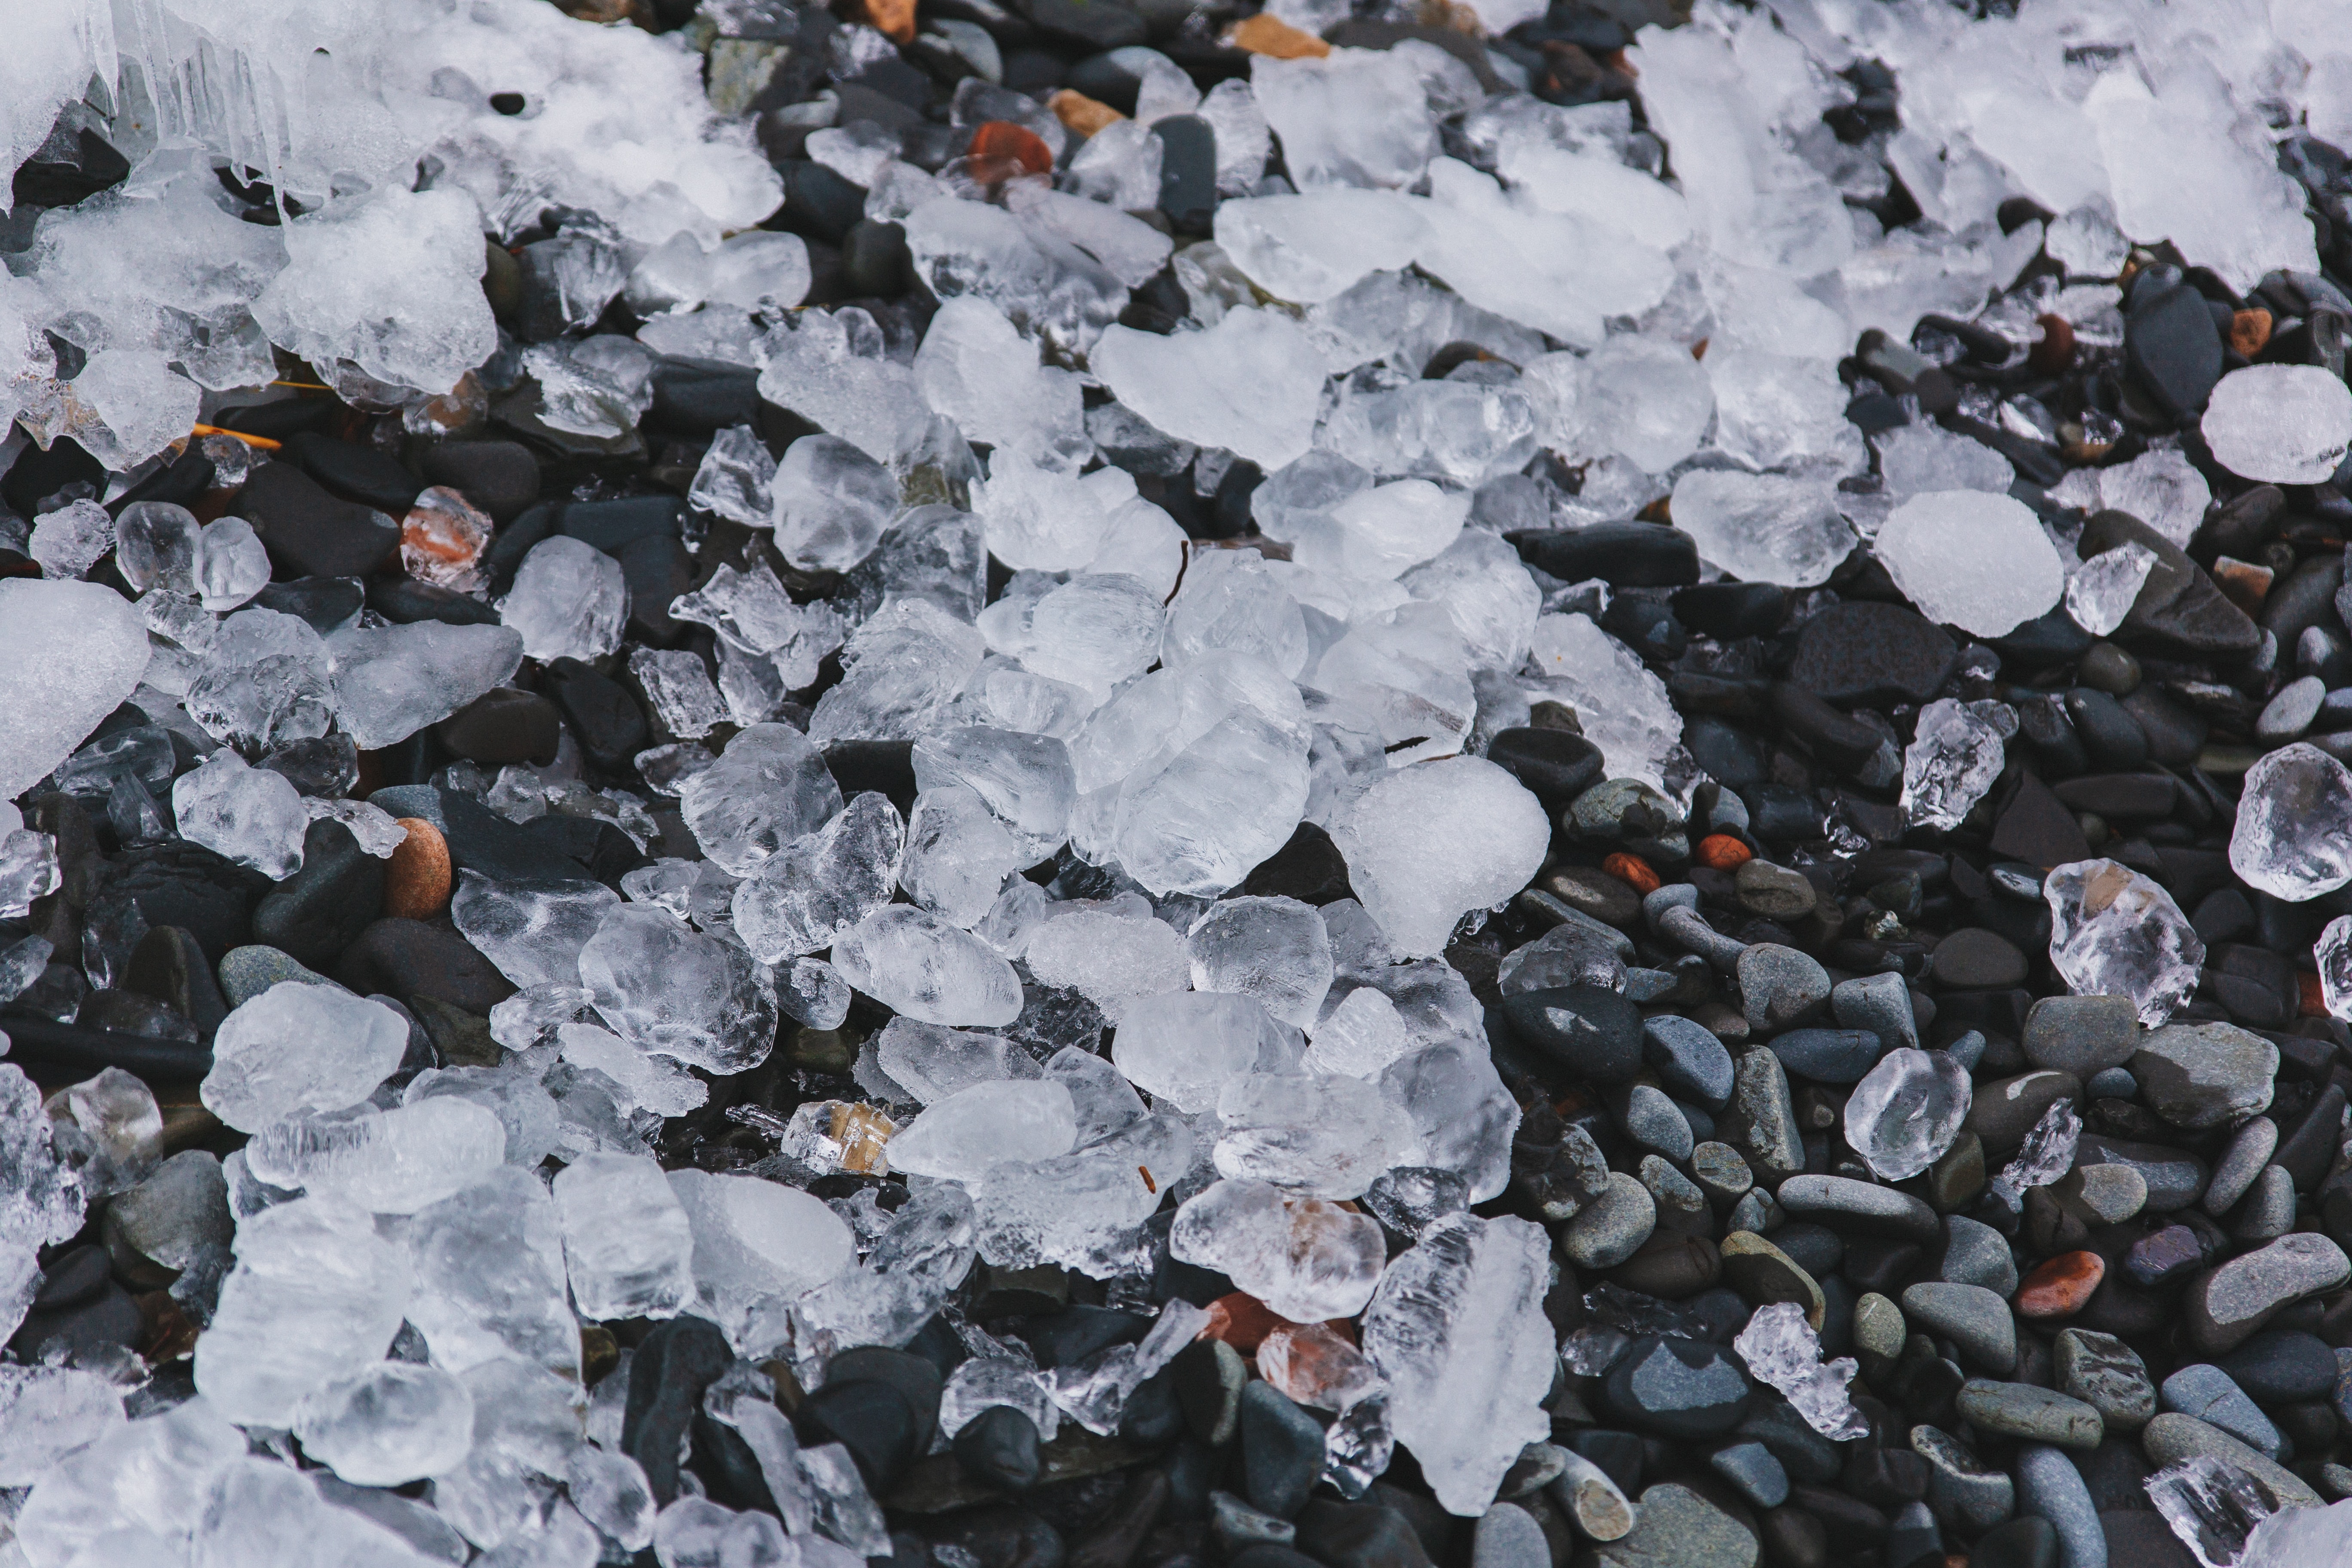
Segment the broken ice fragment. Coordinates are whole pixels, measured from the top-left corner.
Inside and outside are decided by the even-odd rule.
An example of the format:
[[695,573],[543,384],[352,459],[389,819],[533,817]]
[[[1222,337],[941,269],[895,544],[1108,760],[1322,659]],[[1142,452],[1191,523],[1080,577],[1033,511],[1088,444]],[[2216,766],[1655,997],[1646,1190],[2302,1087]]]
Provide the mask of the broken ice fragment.
[[1298,326],[1287,316],[1271,310],[1237,310],[1204,331],[1163,336],[1117,325],[1106,330],[1091,353],[1090,365],[1123,405],[1170,436],[1208,447],[1226,448],[1272,472],[1303,455],[1310,446],[1323,379],[1321,359]]
[[2300,742],[2265,753],[2246,771],[2229,847],[2230,867],[2250,885],[2286,902],[2305,902],[2352,882],[2352,770],[2315,746]]
[[533,546],[517,571],[510,590],[498,604],[502,624],[522,635],[524,655],[545,663],[563,657],[592,661],[617,648],[627,611],[627,590],[619,561],[581,540],[557,535]]
[[716,1073],[738,1073],[766,1060],[776,1042],[777,1005],[769,971],[741,948],[695,931],[665,909],[638,903],[606,907],[594,933],[580,950],[579,975],[605,1022],[635,1046]]
[[2199,427],[2218,463],[2245,479],[2280,484],[2324,484],[2342,464],[2352,440],[2352,391],[2341,377],[2316,364],[2257,364],[2231,372],[2215,385]]
[[2082,1123],[2069,1098],[2053,1101],[2027,1133],[2017,1154],[1993,1178],[1990,1184],[1994,1193],[2004,1194],[2013,1206],[2029,1188],[2050,1185],[2066,1175],[2074,1168]]
[[1855,1086],[1843,1113],[1847,1141],[1880,1177],[1897,1182],[1918,1174],[1940,1157],[1955,1140],[1972,1102],[1972,1087],[1967,1069],[1948,1054],[1899,1047],[1885,1055]]
[[[2155,1508],[2204,1568],[2238,1568],[2252,1561],[2249,1549],[2263,1526],[2278,1512],[2273,1498],[2257,1479],[2240,1467],[2214,1456],[2200,1454],[2161,1470],[2145,1479],[2143,1486]],[[2315,1563],[2329,1560],[2325,1554],[2303,1560]]]
[[562,1229],[568,1276],[581,1315],[593,1320],[675,1316],[694,1299],[696,1286],[690,1267],[693,1241],[690,1223],[656,1162],[647,1156],[594,1152],[565,1167],[553,1178],[552,1193]]
[[2065,587],[2063,565],[2032,510],[2008,496],[1965,490],[1933,492],[1912,497],[1895,509],[1877,535],[1874,549],[1899,588],[1929,620],[1955,625],[1979,637],[2000,637],[2057,605]]
[[1958,700],[1942,699],[1927,704],[1917,714],[1914,739],[1906,750],[1901,803],[1911,823],[1948,830],[1955,828],[1997,781],[2005,761],[2005,737],[1992,723]]
[[893,1136],[889,1148],[892,1168],[915,1174],[971,1182],[999,1161],[1040,1161],[1068,1152],[1077,1136],[1075,1111],[1068,1089],[1056,1079],[978,1082],[933,1103]]
[[1170,1232],[1170,1251],[1177,1259],[1221,1271],[1277,1314],[1297,1322],[1352,1316],[1362,1309],[1381,1279],[1387,1251],[1377,1221],[1327,1200],[1288,1194],[1265,1182],[1222,1179],[1180,1206]]
[[786,845],[824,826],[843,807],[841,793],[821,753],[801,731],[782,723],[756,723],[738,731],[717,761],[682,780],[679,789],[682,815],[705,855],[731,876],[742,878]]
[[2326,927],[2316,943],[2315,952],[2324,1003],[2330,1016],[2352,1021],[2352,915],[2336,917]]
[[1462,914],[1499,903],[1526,885],[1538,868],[1549,840],[1550,826],[1538,802],[1503,769],[1481,758],[1458,757],[1423,763],[1384,777],[1358,797],[1333,826],[1331,837],[1346,858],[1358,896],[1402,955],[1434,954],[1442,950]]
[[230,1012],[215,1031],[212,1067],[199,1089],[203,1103],[232,1129],[254,1133],[282,1118],[304,1111],[334,1111],[360,1102],[397,1068],[407,1047],[408,1025],[388,1007],[331,984],[279,982]]
[[2044,876],[2043,891],[2053,918],[2049,952],[2053,966],[2074,995],[2110,994],[2131,996],[2143,1024],[2152,1028],[2165,1022],[2195,991],[2206,948],[2168,893],[2155,881],[2113,860],[2094,859],[2058,867]]
[[2127,542],[2084,562],[2068,580],[2064,601],[2069,616],[2094,637],[2105,637],[2119,627],[2137,599],[2158,558],[2153,551],[2136,542]]
[[[524,655],[523,637],[508,626],[445,625],[427,621],[413,625],[354,626],[336,634],[327,646],[332,657],[334,701],[342,725],[362,751],[385,748],[450,715],[513,677]],[[231,625],[255,610],[231,617]]]
[[1796,1302],[1777,1302],[1759,1308],[1732,1344],[1754,1376],[1781,1392],[1815,1431],[1838,1442],[1865,1436],[1869,1425],[1847,1395],[1847,1385],[1859,1369],[1852,1357],[1823,1363],[1818,1338],[1807,1320],[1805,1307]]
[[734,889],[732,906],[735,930],[754,957],[770,963],[826,949],[867,915],[891,901],[904,852],[905,829],[895,806],[882,795],[860,794],[819,831],[794,841],[761,863]]
[[1828,481],[1738,471],[1697,469],[1685,474],[1675,484],[1671,509],[1675,526],[1694,535],[1703,557],[1744,580],[1809,588],[1825,582],[1853,549],[1856,535],[1836,509],[1833,486]]
[[471,1393],[456,1375],[441,1368],[387,1360],[332,1382],[307,1395],[294,1412],[293,1429],[308,1456],[327,1465],[340,1479],[362,1487],[396,1487],[451,1469],[464,1459],[473,1444],[474,1412]]
[[0,731],[0,798],[13,800],[52,771],[138,686],[150,660],[149,637],[137,608],[110,587],[81,583],[12,579],[0,583],[0,703],[10,717]]
[[1024,1002],[1020,983],[1010,963],[977,937],[910,905],[889,905],[874,911],[835,942],[831,961],[845,981],[896,1011],[924,1022],[955,1026],[1002,1026],[1018,1017]]
[[405,1252],[379,1236],[365,1211],[320,1198],[299,1198],[250,1215],[237,1226],[236,1268],[224,1283],[211,1323],[196,1342],[194,1371],[197,1389],[220,1414],[242,1424],[289,1427],[303,1398],[331,1380],[382,1360],[404,1313],[413,1281]]

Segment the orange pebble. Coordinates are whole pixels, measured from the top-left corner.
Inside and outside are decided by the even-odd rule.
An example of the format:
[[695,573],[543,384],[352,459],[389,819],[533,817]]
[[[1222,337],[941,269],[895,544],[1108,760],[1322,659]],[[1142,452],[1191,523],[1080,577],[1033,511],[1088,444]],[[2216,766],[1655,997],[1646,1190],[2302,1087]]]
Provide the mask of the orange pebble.
[[1269,1333],[1277,1329],[1296,1326],[1291,1321],[1273,1312],[1262,1300],[1237,1290],[1217,1299],[1208,1306],[1209,1321],[1197,1338],[1222,1340],[1244,1355],[1255,1355]]
[[1726,834],[1715,834],[1704,837],[1696,847],[1695,858],[1700,864],[1717,870],[1730,871],[1753,858],[1748,847],[1735,837]]
[[420,920],[428,919],[440,912],[451,896],[453,873],[448,847],[442,833],[429,821],[414,817],[396,819],[408,835],[393,854],[386,866],[383,905],[386,915]]
[[1231,47],[1279,59],[1328,57],[1333,47],[1325,39],[1289,25],[1263,11],[1237,23],[1226,31],[1223,40]]
[[1639,892],[1645,895],[1657,889],[1663,883],[1659,876],[1643,858],[1629,853],[1620,851],[1604,858],[1601,868],[1604,872],[1631,885]]
[[2083,1309],[2103,1280],[2106,1266],[2099,1255],[2089,1251],[2075,1251],[2054,1256],[2032,1270],[2021,1283],[2012,1303],[2019,1316],[2031,1319],[2053,1319],[2070,1316]]
[[2273,321],[2268,310],[2258,308],[2234,311],[2228,337],[2229,346],[2241,355],[2250,357],[2265,347],[2273,330]]
[[1018,174],[1046,174],[1054,169],[1054,155],[1048,144],[1034,132],[1010,121],[990,121],[975,128],[967,155],[977,163],[1005,165],[1002,178]]

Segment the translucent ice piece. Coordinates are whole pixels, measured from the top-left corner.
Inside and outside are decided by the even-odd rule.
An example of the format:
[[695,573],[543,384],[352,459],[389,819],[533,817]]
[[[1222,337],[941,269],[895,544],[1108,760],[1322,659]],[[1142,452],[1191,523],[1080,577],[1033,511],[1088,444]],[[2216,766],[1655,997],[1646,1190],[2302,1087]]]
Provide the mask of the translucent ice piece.
[[2312,744],[2298,742],[2265,753],[2246,772],[2229,850],[2231,867],[2247,884],[2287,902],[2303,902],[2328,893],[2352,880],[2352,770]]
[[1999,637],[2055,606],[2064,589],[2064,574],[2056,553],[2031,510],[2010,497],[1974,491],[1944,491],[1915,496],[1898,506],[1877,534],[1874,550],[1900,589],[1932,621],[1954,624],[1979,637]]
[[1265,1183],[1226,1180],[1213,1184],[1179,1208],[1170,1234],[1170,1253],[1180,1260],[1220,1270],[1280,1316],[1302,1322],[1353,1316],[1370,1299],[1386,1258],[1377,1221],[1325,1200],[1290,1195]]
[[360,1486],[394,1487],[446,1471],[464,1460],[473,1443],[473,1397],[457,1375],[434,1366],[386,1361],[334,1381],[307,1395],[294,1413],[293,1429],[310,1457],[326,1464],[341,1479]]
[[761,863],[735,889],[732,904],[735,929],[755,958],[770,963],[826,949],[869,914],[889,902],[898,879],[905,846],[905,827],[895,806],[881,794],[859,794],[822,829],[791,843]]
[[545,663],[566,657],[590,662],[617,648],[627,611],[627,591],[619,561],[583,541],[557,535],[533,546],[516,573],[512,586],[499,605],[502,624],[522,636],[524,655]]
[[1549,823],[1533,796],[1500,768],[1481,759],[1464,757],[1423,763],[1388,776],[1358,797],[1334,826],[1333,839],[1346,858],[1358,895],[1402,954],[1433,954],[1442,950],[1462,914],[1501,902],[1524,887],[1538,868],[1549,840]]
[[2105,637],[2122,624],[2137,599],[2158,559],[2154,552],[2133,541],[2085,561],[2068,580],[2064,601],[2069,616],[2093,636]]
[[1331,944],[1322,916],[1315,907],[1286,897],[1242,897],[1217,901],[1192,925],[1187,938],[1193,988],[1198,991],[1233,994],[1255,999],[1277,1020],[1302,1028],[1313,1024],[1332,982]]
[[2053,964],[2074,994],[2132,996],[2143,1025],[2158,1026],[2194,993],[2206,948],[2168,893],[2158,883],[2115,861],[2096,858],[2055,868],[2044,877],[2043,891],[2054,920],[2049,950]]
[[1957,1136],[1972,1101],[1972,1088],[1967,1070],[1947,1054],[1899,1047],[1885,1055],[1854,1088],[1844,1112],[1847,1141],[1882,1178],[1897,1182],[1920,1173],[1943,1154]]
[[785,845],[820,829],[842,809],[841,793],[822,755],[807,737],[785,723],[761,723],[747,727],[731,739],[717,762],[685,780],[679,791],[683,816],[705,855],[731,875],[743,878]]
[[1271,471],[1301,456],[1309,447],[1322,380],[1319,361],[1302,331],[1288,317],[1268,310],[1233,310],[1207,331],[1166,337],[1122,327],[1108,328],[1096,346],[1089,363],[1121,403],[1169,435],[1206,447],[1227,448]]
[[382,1359],[404,1315],[413,1281],[405,1252],[379,1237],[365,1212],[323,1199],[306,1198],[278,1205],[242,1222],[236,1239],[237,1266],[224,1282],[211,1323],[197,1342],[194,1356],[195,1386],[220,1414],[245,1424],[289,1426],[301,1400],[327,1382]]
[[583,1315],[593,1319],[674,1316],[694,1300],[696,1286],[690,1266],[693,1240],[689,1220],[656,1163],[647,1157],[598,1153],[567,1165],[551,1184],[572,1294]]
[[846,982],[897,1012],[935,1025],[991,1026],[1011,1023],[1020,1013],[1023,1002],[1020,982],[1008,963],[979,938],[911,905],[890,905],[874,911],[835,942],[831,960]]
[[1729,470],[1693,470],[1676,481],[1672,498],[1675,524],[1696,537],[1701,555],[1743,580],[1808,588],[1825,582],[1854,546],[1854,533],[1835,507],[1833,487],[1827,481]]
[[1914,738],[1905,752],[1902,805],[1913,823],[1948,830],[1957,826],[1996,782],[2005,761],[2005,740],[2000,731],[1968,705],[1948,698],[1929,703],[1918,712]]
[[766,1060],[775,1045],[778,1007],[769,971],[741,948],[695,931],[663,908],[625,903],[606,910],[579,956],[580,975],[599,1013],[622,1037],[641,1047],[719,1074],[740,1072]]
[[1865,1435],[1867,1423],[1850,1399],[1846,1390],[1859,1365],[1852,1357],[1822,1363],[1820,1344],[1801,1303],[1780,1302],[1759,1307],[1733,1343],[1752,1374],[1782,1393],[1814,1430],[1834,1440],[1850,1440]]
[[233,1010],[218,1026],[214,1044],[214,1062],[199,1090],[205,1106],[234,1130],[251,1132],[298,1111],[335,1111],[362,1100],[398,1067],[407,1047],[407,1025],[391,1009],[331,984],[280,982]]

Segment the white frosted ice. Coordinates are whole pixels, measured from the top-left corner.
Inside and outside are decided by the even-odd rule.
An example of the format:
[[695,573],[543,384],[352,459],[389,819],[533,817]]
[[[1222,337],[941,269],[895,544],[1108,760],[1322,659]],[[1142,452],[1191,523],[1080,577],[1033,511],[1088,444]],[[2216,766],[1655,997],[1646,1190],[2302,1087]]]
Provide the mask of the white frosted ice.
[[1854,544],[1854,532],[1834,506],[1834,488],[1827,482],[1768,474],[1753,475],[1735,470],[1692,470],[1675,482],[1672,502],[1675,525],[1696,538],[1701,555],[1742,580],[1805,587],[1826,582]]
[[0,701],[11,716],[0,739],[0,798],[13,799],[48,773],[137,688],[151,658],[146,631],[136,608],[109,587],[81,583],[18,579],[0,582]]
[[1979,637],[2000,637],[2055,606],[2064,589],[2063,566],[2032,510],[2011,498],[1975,491],[1939,491],[1913,496],[1898,506],[1877,533],[1874,550],[1899,588],[1929,620],[1955,625]]
[[1206,331],[1163,336],[1116,325],[1105,331],[1091,354],[1090,365],[1122,404],[1170,436],[1207,447],[1226,448],[1270,471],[1305,453],[1312,437],[1322,379],[1319,360],[1302,331],[1286,316],[1269,310],[1237,310]]
[[205,1106],[231,1128],[254,1133],[281,1118],[303,1111],[336,1111],[362,1101],[397,1068],[407,1047],[407,1026],[399,1015],[379,1003],[352,995],[339,986],[284,980],[232,1010],[218,1026],[213,1047],[214,1062],[199,1090]]
[[2233,371],[2215,385],[2200,426],[2216,461],[2243,478],[2280,484],[2323,484],[2340,467],[2352,442],[2352,390],[2341,378],[2313,365],[2262,364]]
[[1846,1388],[1859,1368],[1853,1357],[1822,1362],[1820,1343],[1800,1302],[1776,1302],[1759,1308],[1732,1344],[1754,1376],[1782,1393],[1814,1430],[1835,1440],[1850,1440],[1865,1435],[1867,1421],[1853,1405]]
[[1357,895],[1402,955],[1437,954],[1462,914],[1503,902],[1521,889],[1539,868],[1549,843],[1550,824],[1534,796],[1501,768],[1480,758],[1461,757],[1419,763],[1376,782],[1333,826],[1332,837],[1347,859]]

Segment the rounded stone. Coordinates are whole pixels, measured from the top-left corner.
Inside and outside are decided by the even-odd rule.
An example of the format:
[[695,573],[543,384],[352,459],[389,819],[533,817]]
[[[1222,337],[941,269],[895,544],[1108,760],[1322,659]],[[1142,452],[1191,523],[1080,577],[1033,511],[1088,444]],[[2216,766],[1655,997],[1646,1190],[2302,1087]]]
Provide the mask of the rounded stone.
[[1566,1224],[1559,1241],[1563,1253],[1580,1268],[1604,1269],[1628,1260],[1652,1235],[1657,1224],[1657,1208],[1652,1194],[1636,1177],[1622,1172],[1612,1172],[1607,1190],[1585,1205]]
[[1907,605],[1868,600],[1836,603],[1804,624],[1789,677],[1794,684],[1832,702],[1844,705],[1905,702],[1922,704],[1937,695],[1958,658],[1950,637]]
[[2150,1463],[2161,1468],[2198,1457],[2208,1457],[2244,1468],[2288,1506],[2321,1507],[2325,1502],[2310,1486],[2288,1468],[2211,1425],[2182,1414],[2168,1412],[2152,1416],[2142,1434],[2141,1444]]
[[1769,1047],[1792,1074],[1821,1083],[1845,1084],[1859,1082],[1877,1062],[1885,1048],[1882,1037],[1874,1031],[1860,1029],[1801,1028],[1784,1032],[1769,1042]]
[[1601,781],[1606,770],[1601,749],[1582,735],[1561,730],[1521,727],[1502,730],[1494,734],[1486,753],[1488,760],[1507,771],[1541,801],[1547,813],[1555,816],[1580,794]]
[[1736,973],[1748,1024],[1753,1032],[1770,1033],[1785,1029],[1827,1001],[1832,985],[1828,973],[1819,962],[1798,950],[1775,943],[1755,943],[1743,950],[1737,962]]
[[2015,1508],[2014,1481],[2006,1472],[1987,1466],[1956,1439],[1931,1425],[1914,1426],[1909,1434],[1910,1447],[1928,1466],[1927,1500],[1937,1514],[1973,1530],[1987,1530],[2010,1518]]
[[407,835],[384,866],[383,905],[387,916],[420,921],[432,919],[446,908],[451,896],[453,874],[449,849],[444,835],[431,823],[416,816],[396,819]]
[[2200,1205],[2207,1215],[2220,1218],[2252,1188],[2277,1147],[2280,1137],[2279,1124],[2266,1117],[2255,1117],[2240,1128],[2221,1158],[2216,1163]]
[[1731,1146],[1716,1141],[1696,1143],[1690,1157],[1690,1173],[1694,1181],[1711,1198],[1726,1204],[1736,1202],[1754,1185],[1753,1174],[1747,1162]]
[[2060,1562],[2070,1564],[2095,1564],[2105,1557],[2105,1538],[2090,1492],[2071,1458],[2053,1447],[2030,1443],[2021,1450],[2014,1460],[2020,1513],[2045,1521],[2057,1537]]
[[2337,1288],[2352,1278],[2352,1261],[2332,1239],[2313,1233],[2285,1235],[2255,1251],[2234,1258],[2194,1280],[2182,1298],[2184,1318],[2192,1341],[2211,1354],[2234,1349],[2264,1326],[2272,1316],[2294,1301]]
[[1623,1082],[1642,1068],[1642,1020],[1635,1007],[1621,994],[1592,984],[1519,993],[1504,1000],[1501,1010],[1516,1036],[1529,1048],[1576,1075],[1599,1082]]
[[2148,1033],[2128,1063],[2149,1105],[2164,1120],[2187,1131],[2200,1131],[2257,1114],[2269,1107],[2280,1058],[2277,1046],[2234,1025],[2217,1023],[2169,1025]]
[[2083,1310],[2104,1279],[2106,1266],[2098,1254],[2087,1251],[2074,1251],[2053,1256],[2027,1273],[2013,1300],[2017,1315],[2031,1319],[2046,1320],[2068,1317]]
[[1858,1351],[1892,1362],[1902,1354],[1907,1340],[1908,1328],[1900,1309],[1892,1300],[1875,1291],[1864,1294],[1855,1305],[1853,1326],[1854,1343]]
[[1321,1472],[1324,1456],[1324,1429],[1304,1410],[1266,1382],[1252,1381],[1242,1393],[1239,1425],[1245,1494],[1253,1506],[1280,1518],[1293,1518],[1305,1504]]
[[1936,946],[1931,962],[1932,973],[1939,984],[1955,989],[1998,989],[2023,984],[2029,969],[2024,956],[2014,944],[1994,931],[1979,928],[1962,928],[1948,934]]
[[2051,1390],[2023,1384],[1969,1378],[1956,1397],[1960,1415],[1979,1429],[2028,1442],[2085,1449],[2095,1447],[2104,1436],[2104,1422],[2098,1411],[2087,1403]]
[[1912,1285],[1905,1290],[1900,1302],[1906,1319],[1957,1344],[1964,1359],[1990,1372],[2005,1376],[2016,1367],[2018,1346],[2015,1323],[2008,1304],[1996,1293],[1982,1286],[1930,1281]]
[[1782,1182],[1776,1194],[1780,1205],[1791,1216],[1809,1217],[1851,1232],[1930,1243],[1942,1234],[1941,1220],[1929,1206],[1906,1192],[1845,1177],[1801,1173]]
[[2142,1359],[2121,1340],[2112,1335],[2076,1328],[2062,1329],[2053,1342],[2053,1368],[2060,1391],[2097,1409],[2110,1432],[2137,1432],[2157,1413],[2158,1391]]
[[2300,1330],[2268,1330],[2254,1335],[2235,1350],[2217,1359],[2216,1364],[2260,1405],[2281,1405],[2326,1398],[2337,1384],[2340,1361],[2335,1349],[2315,1335]]
[[2065,1206],[2079,1213],[2093,1226],[2120,1224],[2138,1215],[2146,1205],[2147,1192],[2146,1178],[2131,1166],[2104,1164],[2077,1167],[2053,1187],[2053,1194]]
[[1703,1439],[1733,1430],[1747,1411],[1753,1384],[1733,1352],[1726,1347],[1684,1340],[1645,1335],[1637,1341],[1601,1382],[1601,1396],[1608,1409],[1643,1432],[1673,1438]]
[[1939,1272],[1944,1282],[1981,1286],[2006,1299],[2017,1289],[2019,1277],[2014,1254],[2006,1237],[1989,1226],[1959,1215],[1946,1215],[1944,1221],[1947,1243]]
[[2220,1369],[2206,1363],[2181,1367],[2162,1382],[2158,1394],[2164,1411],[2189,1415],[2221,1430],[2274,1459],[2282,1458],[2282,1435],[2236,1383]]
[[1667,1091],[1718,1110],[1730,1099],[1734,1085],[1734,1066],[1729,1051],[1717,1036],[1692,1020],[1672,1014],[1661,1014],[1642,1021],[1642,1057]]
[[1761,859],[1751,858],[1741,864],[1733,878],[1735,897],[1742,908],[1751,913],[1787,924],[1811,914],[1818,902],[1818,894],[1811,882],[1801,874]]
[[959,1465],[977,1481],[1009,1491],[1022,1492],[1035,1485],[1043,1469],[1038,1429],[1027,1413],[1012,1406],[997,1405],[982,1410],[956,1434],[950,1446]]
[[1610,1279],[1627,1289],[1664,1300],[1682,1300],[1715,1287],[1720,1276],[1720,1261],[1717,1244],[1706,1237],[1660,1228],[1629,1259],[1610,1271]]
[[114,1196],[107,1206],[102,1229],[106,1249],[117,1271],[131,1284],[146,1289],[162,1288],[192,1264],[205,1247],[230,1247],[236,1229],[227,1203],[227,1191],[219,1157],[206,1151],[188,1149],[170,1157],[137,1185]]
[[1736,1231],[1726,1237],[1720,1247],[1723,1271],[1727,1283],[1750,1303],[1759,1306],[1779,1302],[1793,1302],[1804,1308],[1809,1324],[1818,1331],[1822,1324],[1825,1302],[1821,1286],[1809,1272],[1767,1238],[1750,1232]]

